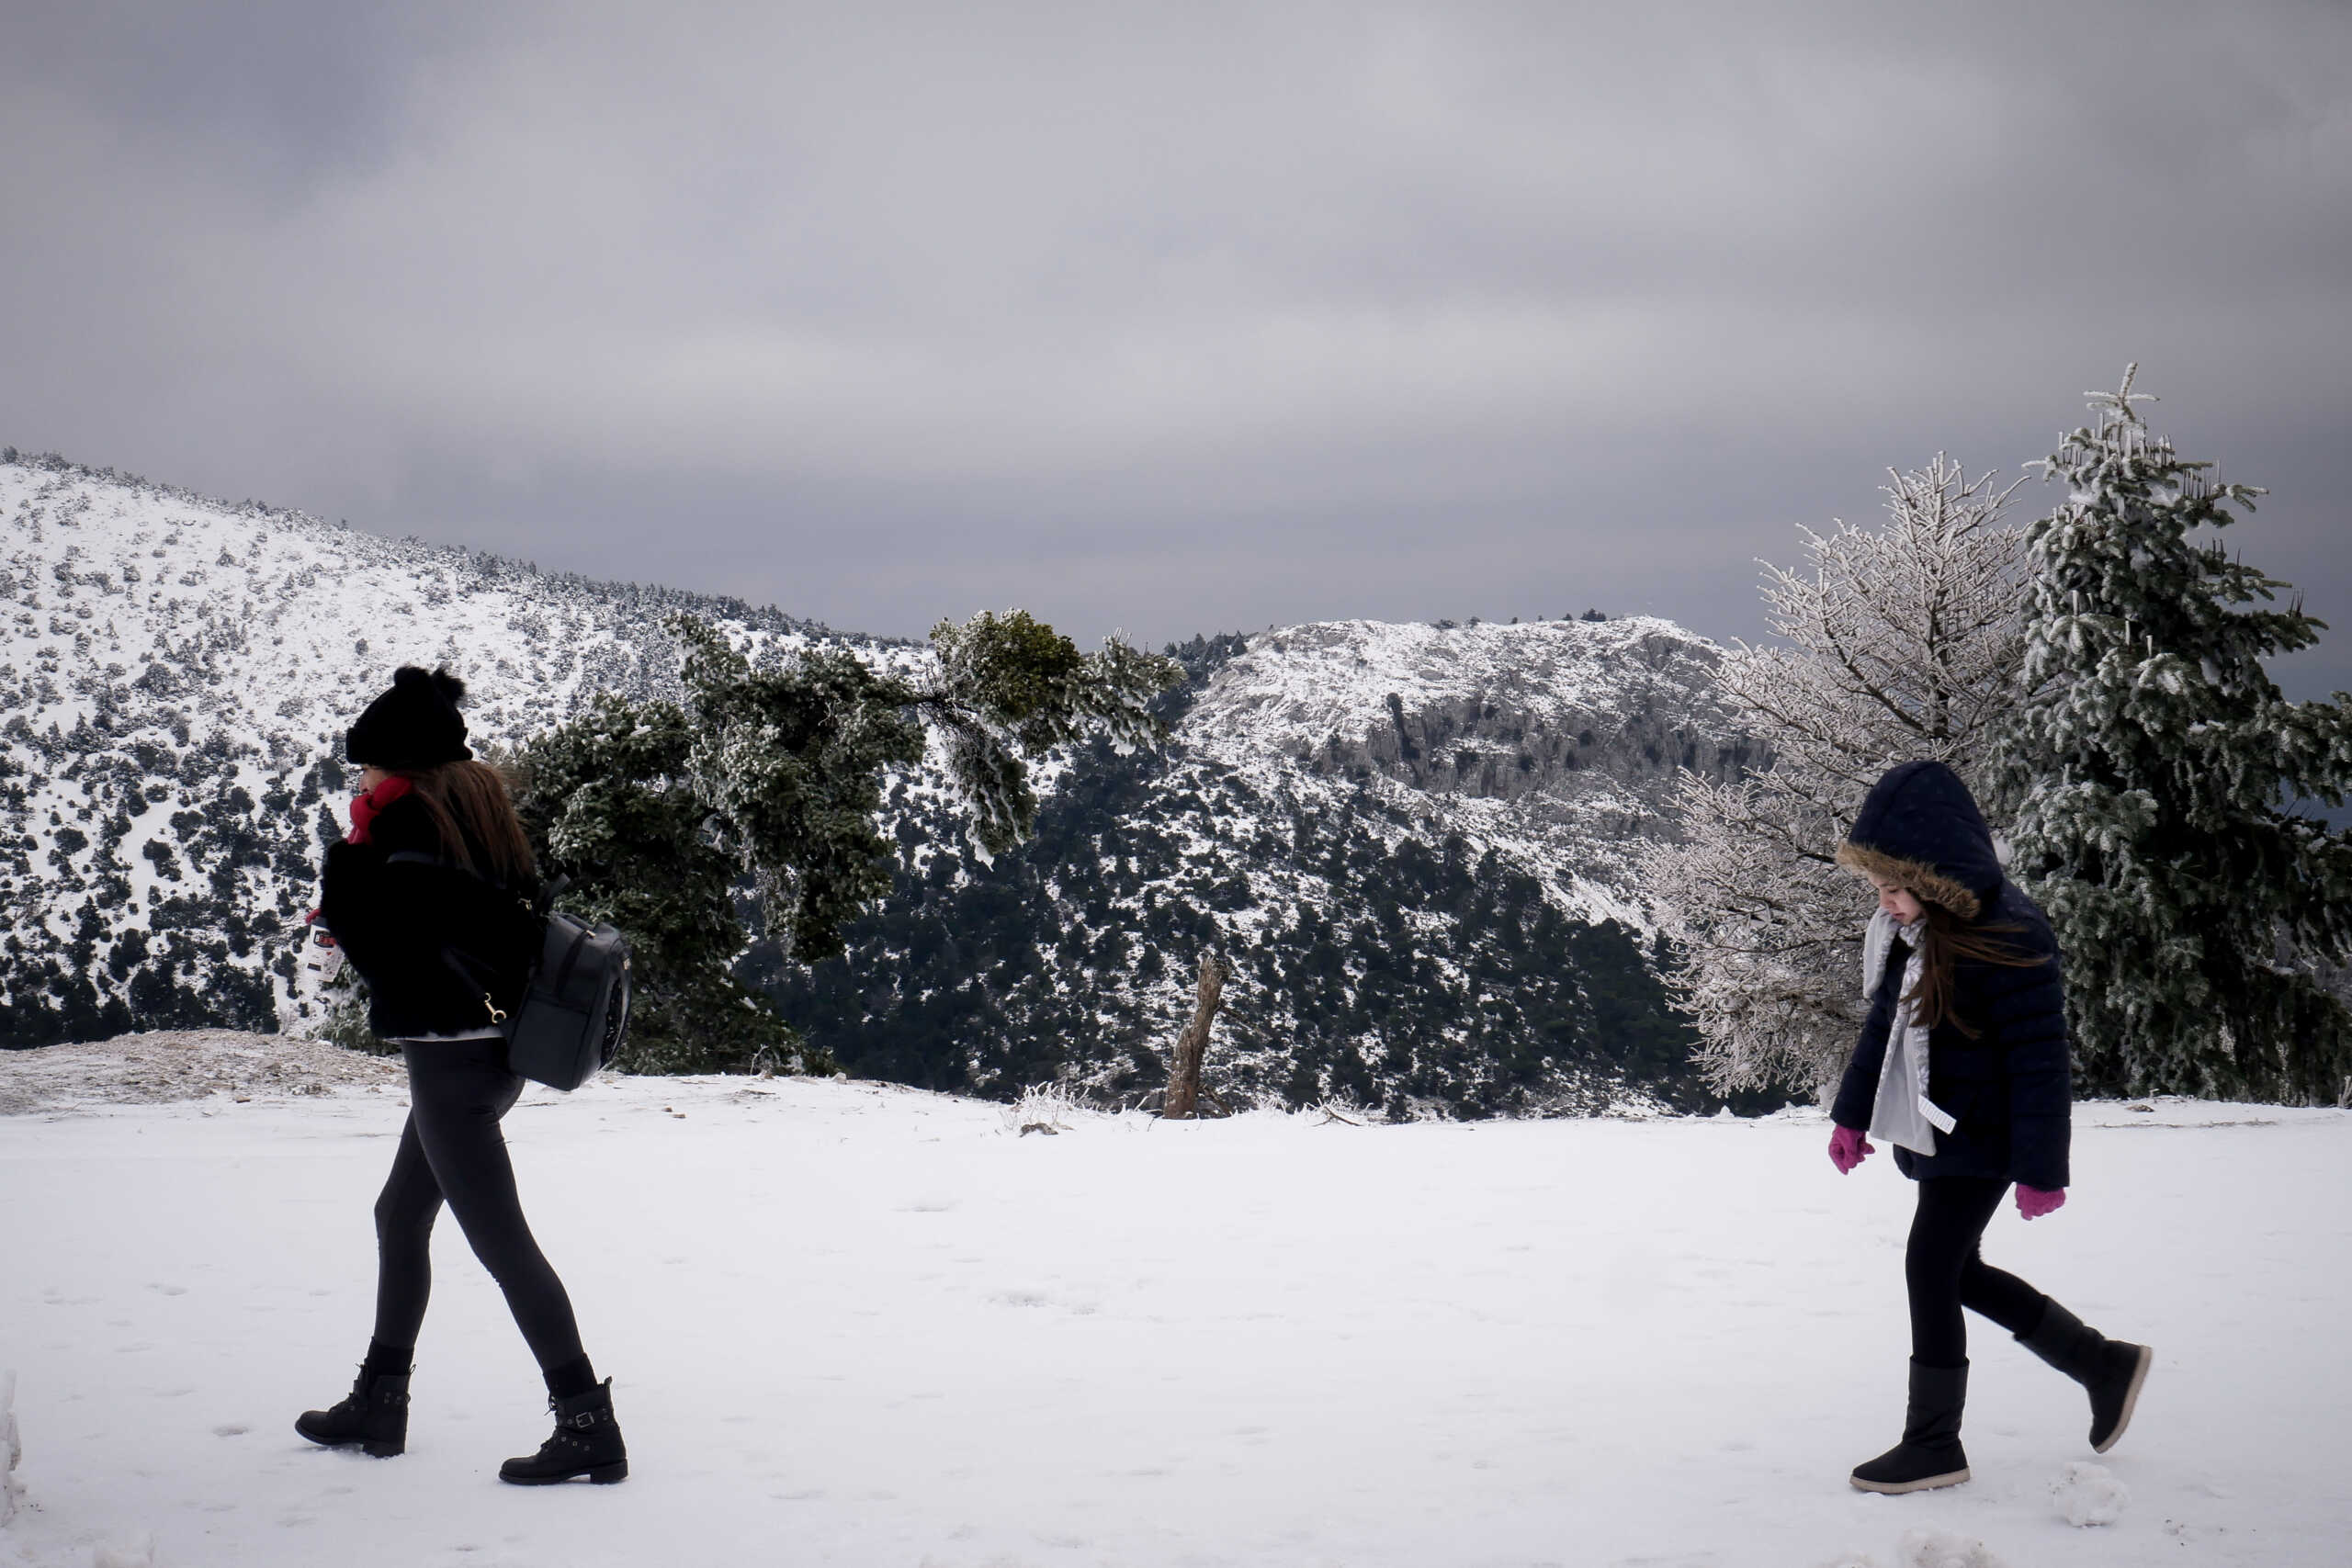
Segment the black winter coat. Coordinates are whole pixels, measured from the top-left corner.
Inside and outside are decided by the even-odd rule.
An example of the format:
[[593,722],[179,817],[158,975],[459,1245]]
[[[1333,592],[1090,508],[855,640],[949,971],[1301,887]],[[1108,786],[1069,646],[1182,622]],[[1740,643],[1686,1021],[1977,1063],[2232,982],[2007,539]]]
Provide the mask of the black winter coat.
[[410,795],[383,808],[372,820],[367,843],[337,842],[326,852],[320,918],[368,987],[370,1028],[385,1039],[473,1031],[492,1025],[494,1011],[510,1013],[519,1005],[539,942],[539,930],[526,901],[529,890],[504,890],[450,865],[391,860],[402,851],[438,859],[446,852],[426,807]]
[[[1929,1034],[1929,1099],[1958,1121],[1952,1133],[1937,1133],[1931,1157],[1895,1148],[1896,1166],[1912,1178],[1962,1176],[2000,1179],[2052,1190],[2068,1186],[2071,1096],[2069,1049],[2056,943],[2042,910],[2002,874],[1992,837],[1963,782],[1942,763],[1919,761],[1892,769],[1871,790],[1838,859],[1856,870],[1898,883],[1973,927],[2003,928],[1987,933],[2041,963],[2021,967],[1963,960],[1955,964],[1953,1014],[1979,1032],[1972,1039],[1949,1017]],[[1871,1115],[1908,954],[1900,942],[1894,946],[1833,1108],[1833,1120],[1844,1127],[1867,1128]]]
[[[1980,1032],[1972,1040],[1949,1017],[1929,1032],[1929,1099],[1957,1120],[1953,1132],[1935,1134],[1937,1154],[1925,1157],[1897,1146],[1893,1153],[1898,1168],[1914,1179],[1962,1176],[2007,1180],[2053,1191],[2069,1186],[2070,1103],[2069,1051],[2055,943],[2042,912],[2022,891],[2004,882],[1984,923],[2019,928],[2000,940],[2024,952],[2046,954],[2046,962],[2030,969],[1962,960],[1954,967],[1955,1014]],[[1839,1125],[1866,1129],[1871,1120],[1908,953],[1900,941],[1894,945],[1832,1110]]]

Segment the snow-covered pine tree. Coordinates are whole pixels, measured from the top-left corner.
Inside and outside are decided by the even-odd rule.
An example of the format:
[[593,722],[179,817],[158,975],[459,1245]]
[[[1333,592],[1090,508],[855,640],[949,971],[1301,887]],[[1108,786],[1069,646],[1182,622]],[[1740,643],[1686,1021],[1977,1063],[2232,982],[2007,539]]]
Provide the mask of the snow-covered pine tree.
[[1176,660],[1141,652],[1114,637],[1092,655],[1022,611],[942,625],[933,632],[933,659],[917,673],[877,669],[845,650],[817,649],[756,664],[704,621],[681,614],[666,624],[684,649],[684,702],[632,704],[610,694],[524,749],[519,808],[543,863],[574,879],[566,907],[622,930],[634,948],[630,1065],[639,1070],[696,1072],[788,1057],[802,1047],[771,1003],[735,974],[752,942],[742,894],[750,893],[763,934],[802,964],[841,952],[842,927],[889,888],[895,849],[877,826],[888,770],[912,766],[937,739],[983,854],[1008,849],[1033,831],[1038,806],[1027,776],[1031,761],[1081,735],[1102,734],[1123,747],[1162,740],[1168,731],[1150,704],[1182,674]]
[[2095,423],[2075,430],[2041,467],[2067,486],[2066,501],[2028,531],[2032,573],[2026,604],[2028,701],[2019,705],[2004,743],[2017,877],[2049,912],[2065,958],[2077,1079],[2089,1089],[2335,1100],[2352,1066],[2352,1015],[2318,983],[2313,964],[2342,964],[2352,942],[2352,840],[2294,808],[2308,800],[2338,807],[2352,789],[2352,696],[2324,704],[2285,701],[2262,661],[2313,644],[2323,625],[2301,608],[2267,609],[2286,584],[2230,556],[2219,536],[2262,491],[2210,478],[2211,463],[2184,459],[2142,419],[2133,366],[2116,392],[2094,395]]
[[2016,615],[2023,548],[2021,534],[1998,521],[2011,493],[1939,455],[1920,470],[1890,474],[1884,525],[1873,532],[1841,522],[1827,536],[1804,528],[1809,570],[1765,569],[1767,619],[1787,647],[1735,649],[1724,656],[1723,684],[1771,760],[1763,773],[1720,785],[1687,774],[1680,789],[1684,840],[1651,850],[1645,867],[1657,914],[1679,957],[1672,986],[1702,1035],[1696,1057],[1710,1086],[1724,1093],[1775,1085],[1813,1091],[1842,1067],[1860,1020],[1858,948],[1868,904],[1832,856],[1869,786],[1892,763],[1923,756],[1947,761],[1974,785],[1984,782],[1995,728],[2018,693],[2023,647]]

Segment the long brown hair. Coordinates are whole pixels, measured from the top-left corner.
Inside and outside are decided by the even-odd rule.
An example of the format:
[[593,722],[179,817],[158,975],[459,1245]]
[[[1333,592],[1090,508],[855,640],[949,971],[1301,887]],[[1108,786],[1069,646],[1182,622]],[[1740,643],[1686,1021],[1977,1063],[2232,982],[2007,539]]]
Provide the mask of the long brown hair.
[[1954,974],[1958,963],[1964,959],[2007,967],[2035,967],[2050,961],[2047,955],[2032,953],[2001,939],[2025,929],[2013,924],[1988,926],[1970,924],[1939,905],[1920,898],[1923,918],[1915,927],[1921,958],[1921,979],[1905,1000],[1913,1005],[1915,1023],[1929,1030],[1948,1021],[1967,1038],[1975,1039],[1981,1032],[1957,1014]]
[[402,773],[430,816],[447,855],[463,869],[506,885],[519,884],[534,875],[534,857],[505,779],[500,770],[478,761],[461,761]]

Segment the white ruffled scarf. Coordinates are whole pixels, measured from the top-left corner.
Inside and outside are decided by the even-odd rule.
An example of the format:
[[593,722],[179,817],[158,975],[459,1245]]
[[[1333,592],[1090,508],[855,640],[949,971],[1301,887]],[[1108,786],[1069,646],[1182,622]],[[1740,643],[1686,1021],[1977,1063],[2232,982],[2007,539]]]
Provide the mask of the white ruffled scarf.
[[[1928,1099],[1930,1032],[1916,1022],[1913,1000],[1924,971],[1920,944],[1911,942],[1868,1133],[1925,1156],[1935,1154],[1935,1132],[1951,1133],[1957,1121]],[[1864,936],[1862,997],[1874,1000],[1894,942],[1903,929],[1883,909],[1873,915]]]

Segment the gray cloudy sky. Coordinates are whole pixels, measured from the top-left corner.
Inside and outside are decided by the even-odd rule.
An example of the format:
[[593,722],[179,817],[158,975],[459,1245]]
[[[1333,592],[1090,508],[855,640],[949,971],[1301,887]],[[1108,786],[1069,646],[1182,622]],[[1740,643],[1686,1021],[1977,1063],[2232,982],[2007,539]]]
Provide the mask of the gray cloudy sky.
[[1883,469],[1948,450],[1977,468],[2041,457],[2131,358],[2180,446],[2274,492],[2242,544],[2343,629],[2282,671],[2299,695],[2352,682],[2352,9],[2340,3],[1844,5],[695,5],[17,2],[0,77],[0,441],[589,572],[738,593],[851,628],[918,634],[937,617],[1020,603],[1088,640],[1117,626],[1147,640],[1349,614],[1400,618],[1651,610],[1722,637],[1758,631],[1753,557],[1793,558],[1796,523],[1871,513]]

